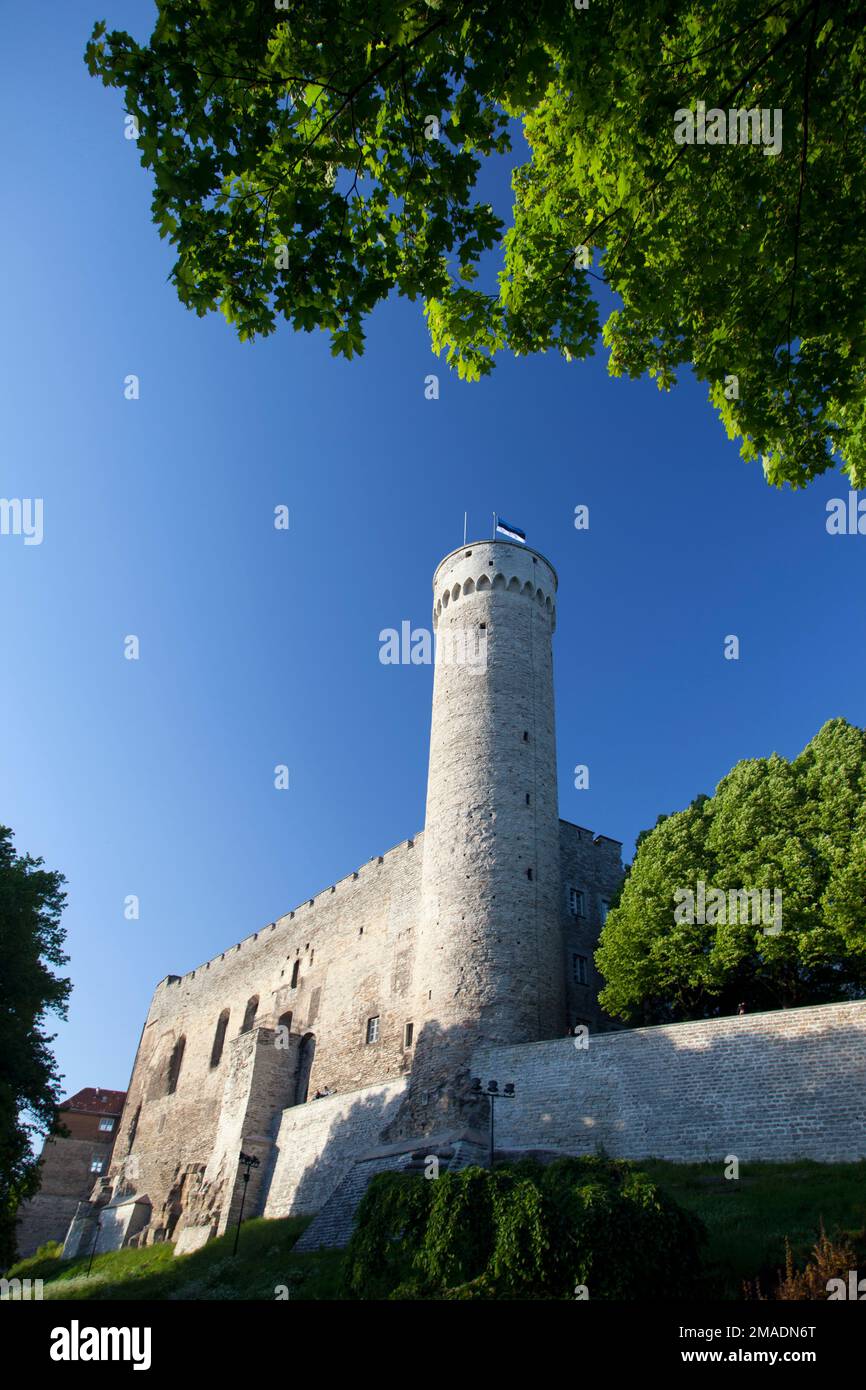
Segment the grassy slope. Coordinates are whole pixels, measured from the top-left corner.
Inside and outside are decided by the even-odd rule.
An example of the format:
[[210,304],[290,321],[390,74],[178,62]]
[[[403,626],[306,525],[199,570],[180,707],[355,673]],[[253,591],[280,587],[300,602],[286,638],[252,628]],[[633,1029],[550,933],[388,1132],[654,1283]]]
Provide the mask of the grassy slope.
[[[784,1240],[787,1235],[800,1265],[808,1256],[822,1220],[829,1233],[837,1227],[863,1232],[866,1227],[866,1163],[828,1165],[804,1161],[786,1164],[743,1164],[739,1180],[724,1180],[719,1164],[689,1165],[645,1161],[639,1165],[684,1205],[700,1216],[709,1229],[706,1279],[697,1297],[741,1299],[743,1281],[760,1275],[766,1290],[773,1272],[784,1264]],[[86,1258],[63,1263],[58,1258],[22,1261],[7,1276],[43,1278],[45,1299],[225,1299],[274,1300],[278,1286],[288,1286],[290,1298],[325,1300],[338,1298],[341,1252],[292,1255],[292,1248],[307,1222],[295,1217],[277,1221],[253,1220],[243,1225],[237,1258],[232,1256],[233,1233],[190,1255],[174,1258],[172,1246],[164,1244],[96,1256],[88,1278]]]

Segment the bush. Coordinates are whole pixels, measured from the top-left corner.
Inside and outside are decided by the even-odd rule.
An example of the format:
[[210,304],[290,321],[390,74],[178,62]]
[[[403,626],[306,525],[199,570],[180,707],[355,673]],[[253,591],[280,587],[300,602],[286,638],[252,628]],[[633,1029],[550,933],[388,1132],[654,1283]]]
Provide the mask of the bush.
[[[864,1246],[864,1232],[850,1232],[840,1231],[833,1237],[828,1236],[822,1222],[819,1235],[802,1270],[796,1267],[790,1241],[785,1239],[785,1272],[778,1271],[775,1286],[770,1296],[778,1301],[828,1301],[830,1291],[829,1286],[831,1280],[841,1280],[845,1292],[843,1296],[848,1297],[849,1271],[857,1269]],[[766,1301],[762,1289],[761,1280],[758,1276],[754,1282],[744,1284],[745,1297],[750,1300]]]
[[528,1161],[490,1171],[476,1167],[430,1180],[406,1174],[384,1173],[373,1179],[359,1207],[354,1233],[346,1254],[344,1293],[351,1298],[574,1299],[576,1285],[586,1285],[591,1299],[668,1299],[689,1294],[700,1271],[700,1247],[706,1236],[701,1222],[662,1192],[649,1177],[629,1163],[596,1158],[562,1158],[546,1166]]

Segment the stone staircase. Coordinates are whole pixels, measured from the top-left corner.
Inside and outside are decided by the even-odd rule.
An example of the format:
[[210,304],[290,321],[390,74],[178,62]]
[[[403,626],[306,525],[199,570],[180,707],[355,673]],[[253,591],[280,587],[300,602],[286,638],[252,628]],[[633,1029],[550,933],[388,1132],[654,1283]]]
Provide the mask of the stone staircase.
[[392,1148],[362,1157],[353,1164],[293,1248],[300,1254],[322,1248],[344,1248],[351,1238],[355,1214],[370,1181],[378,1172],[401,1171],[423,1177],[430,1157],[435,1156],[439,1162],[439,1173],[458,1171],[473,1164],[485,1163],[484,1147],[473,1137],[461,1136],[455,1140],[430,1140],[420,1145],[416,1139],[411,1148]]

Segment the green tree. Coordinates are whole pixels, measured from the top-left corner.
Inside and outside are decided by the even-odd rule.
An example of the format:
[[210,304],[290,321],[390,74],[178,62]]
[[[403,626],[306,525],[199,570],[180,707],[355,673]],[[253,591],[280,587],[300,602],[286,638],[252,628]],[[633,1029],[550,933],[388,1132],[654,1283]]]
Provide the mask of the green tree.
[[[866,989],[866,732],[840,719],[830,720],[792,763],[778,756],[739,762],[709,797],[700,797],[686,810],[664,818],[640,838],[630,873],[602,931],[596,962],[606,982],[600,1001],[611,1014],[632,1023],[664,1022],[733,1012],[741,1001],[749,1008],[771,1008],[862,996]],[[705,911],[703,922],[678,911],[684,889],[697,893],[698,882],[725,893],[725,912]],[[781,921],[756,919],[752,904],[731,914],[731,893],[766,889],[769,905],[781,893]]]
[[62,967],[68,960],[62,949],[65,934],[59,922],[65,902],[63,875],[42,868],[43,860],[15,852],[12,831],[0,825],[0,1082],[0,1268],[7,1267],[15,1257],[15,1214],[20,1201],[32,1196],[39,1187],[38,1159],[31,1142],[34,1137],[57,1131],[60,1081],[44,1027],[47,1010],[65,1018],[70,981],[54,974],[51,967]]
[[[98,23],[85,53],[90,72],[125,93],[126,110],[137,123],[140,160],[154,174],[153,221],[178,252],[171,276],[181,301],[201,315],[219,308],[243,339],[272,332],[281,317],[300,330],[326,329],[335,354],[351,357],[363,349],[365,317],[392,292],[423,301],[433,347],[467,379],[490,372],[497,352],[557,351],[569,360],[588,356],[604,341],[612,374],[651,375],[666,391],[689,364],[747,460],[761,458],[769,482],[799,486],[840,460],[855,487],[866,485],[866,262],[861,252],[866,224],[866,39],[859,0],[715,0],[594,0],[584,9],[563,0],[541,0],[533,6],[506,0],[345,1],[158,0],[158,20],[147,45]],[[483,160],[508,153],[520,131],[529,147],[525,163],[512,162],[513,209],[510,227],[475,190]],[[684,143],[683,110],[697,113],[699,101],[726,117],[707,124],[707,136],[727,143]],[[616,305],[602,326],[595,282],[613,291]],[[768,112],[766,131],[732,119],[735,111]]]

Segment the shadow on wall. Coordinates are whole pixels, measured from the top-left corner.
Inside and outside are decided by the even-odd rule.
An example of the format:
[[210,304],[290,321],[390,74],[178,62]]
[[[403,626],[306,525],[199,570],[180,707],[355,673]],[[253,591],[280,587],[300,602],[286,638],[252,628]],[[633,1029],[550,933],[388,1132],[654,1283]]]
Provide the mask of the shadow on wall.
[[[488,1102],[470,1094],[470,1071],[461,1061],[466,1049],[466,1030],[458,1028],[444,1029],[434,1022],[424,1025],[416,1045],[421,1067],[385,1082],[298,1105],[283,1111],[277,1141],[277,1153],[263,1214],[270,1217],[318,1212],[357,1160],[376,1154],[384,1157],[405,1151],[433,1136],[440,1139],[470,1130],[487,1130]],[[444,1059],[438,1067],[424,1063],[424,1057]],[[451,1062],[460,1069],[453,1074],[446,1071]]]
[[501,1145],[513,1149],[542,1145],[578,1155],[604,1150],[613,1157],[666,1159],[679,1162],[722,1161],[729,1155],[756,1161],[781,1161],[803,1157],[828,1162],[853,1161],[866,1155],[866,1001],[744,1015],[589,1036],[586,1048],[569,1039],[515,1046],[481,1046],[473,1056],[473,1069],[483,1077],[515,1082],[516,1099],[497,1106],[496,1123]]

